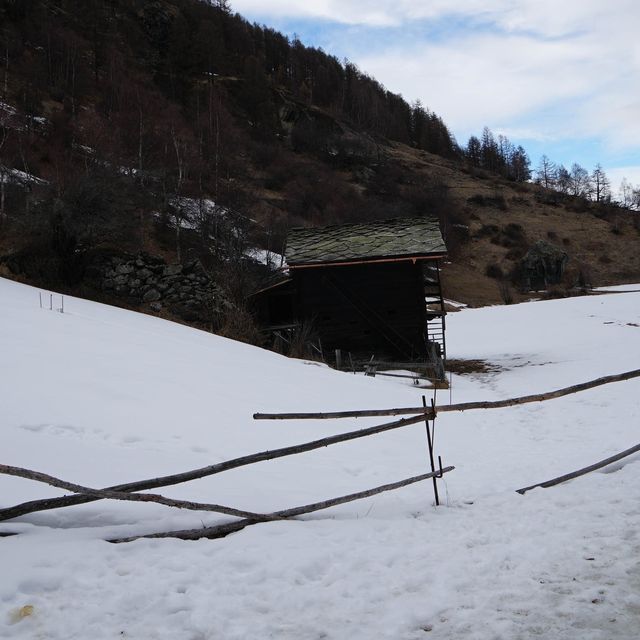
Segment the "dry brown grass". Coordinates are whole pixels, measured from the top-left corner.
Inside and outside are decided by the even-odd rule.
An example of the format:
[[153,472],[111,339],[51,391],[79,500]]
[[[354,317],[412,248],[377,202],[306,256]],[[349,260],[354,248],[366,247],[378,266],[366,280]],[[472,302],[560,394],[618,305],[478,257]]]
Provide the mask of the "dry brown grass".
[[[499,234],[482,233],[481,229],[496,228],[502,230],[515,224],[522,227],[527,246],[542,238],[560,246],[569,254],[568,276],[562,284],[569,289],[581,285],[579,275],[586,272],[592,286],[599,286],[640,282],[640,235],[633,215],[616,214],[611,221],[597,216],[595,210],[557,201],[553,194],[536,185],[511,183],[486,173],[470,170],[462,171],[458,165],[433,155],[395,144],[390,151],[426,180],[437,178],[448,185],[456,205],[469,221],[469,241],[457,248],[455,258],[443,268],[443,284],[446,297],[474,306],[503,303],[499,282],[486,275],[488,267],[495,273],[498,266],[506,275],[510,273],[523,252],[524,246],[514,249],[501,242]],[[531,294],[518,291],[513,287],[513,302],[527,300]],[[507,206],[505,211],[500,194]]]

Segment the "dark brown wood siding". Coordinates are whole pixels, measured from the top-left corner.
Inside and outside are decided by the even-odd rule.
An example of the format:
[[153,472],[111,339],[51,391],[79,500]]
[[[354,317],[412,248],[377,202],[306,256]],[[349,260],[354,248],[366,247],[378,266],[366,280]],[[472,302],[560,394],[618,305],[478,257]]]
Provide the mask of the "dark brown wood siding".
[[404,359],[424,356],[425,305],[420,263],[404,262],[325,267],[291,270],[296,292],[296,310],[299,319],[312,319],[325,349],[342,349],[357,354],[375,354],[377,358],[387,355]]

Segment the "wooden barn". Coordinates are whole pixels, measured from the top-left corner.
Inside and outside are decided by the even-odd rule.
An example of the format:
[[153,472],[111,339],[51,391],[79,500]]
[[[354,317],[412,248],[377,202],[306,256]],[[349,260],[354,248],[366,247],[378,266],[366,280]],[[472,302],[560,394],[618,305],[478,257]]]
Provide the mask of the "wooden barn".
[[259,292],[256,297],[259,316],[268,330],[280,336],[305,322],[312,328],[328,361],[338,349],[353,358],[408,362],[422,362],[435,355],[446,358],[444,305],[440,282],[440,261],[446,256],[446,248],[436,219],[398,219],[315,228],[294,228],[289,232],[285,255],[289,274]]

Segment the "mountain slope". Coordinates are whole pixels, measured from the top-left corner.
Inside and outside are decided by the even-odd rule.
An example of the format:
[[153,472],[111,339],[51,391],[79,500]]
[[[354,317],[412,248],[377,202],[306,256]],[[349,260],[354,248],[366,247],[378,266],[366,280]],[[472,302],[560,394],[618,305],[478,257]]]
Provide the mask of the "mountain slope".
[[[246,256],[254,247],[281,253],[288,228],[294,225],[315,225],[403,216],[439,217],[454,260],[445,280],[451,296],[477,306],[502,300],[507,282],[518,300],[518,278],[512,275],[526,250],[540,238],[561,245],[569,255],[571,269],[561,287],[571,289],[576,283],[613,284],[640,278],[638,217],[608,205],[597,205],[546,190],[479,169],[463,154],[440,117],[391,93],[353,65],[332,56],[199,0],[31,0],[2,4],[4,63],[0,107],[0,267],[2,273],[36,284],[149,311],[143,293],[116,295],[91,278],[106,251],[129,258],[143,252],[170,262],[200,262],[231,303],[227,308],[244,311],[247,297],[257,286],[259,271]],[[202,313],[195,323],[222,331],[241,320]],[[503,227],[520,225],[516,240],[504,237]],[[165,307],[166,316],[182,317]]]

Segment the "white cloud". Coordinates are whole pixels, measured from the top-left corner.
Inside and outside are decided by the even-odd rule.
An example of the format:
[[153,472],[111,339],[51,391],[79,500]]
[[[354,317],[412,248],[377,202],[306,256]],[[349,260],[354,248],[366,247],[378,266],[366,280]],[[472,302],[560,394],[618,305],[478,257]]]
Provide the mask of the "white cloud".
[[[331,33],[331,23],[352,24],[340,46],[359,67],[410,101],[419,98],[446,121],[458,135],[477,131],[486,124],[496,131],[527,132],[527,138],[541,140],[580,138],[599,139],[606,150],[640,149],[640,40],[636,34],[640,18],[640,4],[633,0],[515,0],[429,0],[308,0],[304,3],[292,0],[232,0],[233,8],[240,12],[267,17],[321,19],[326,22],[327,38],[337,42],[341,32]],[[433,37],[416,40],[416,24],[433,30]],[[397,27],[381,32],[378,27]]]
[[629,183],[635,187],[640,187],[640,165],[628,166],[609,168],[605,172],[611,184],[612,191],[616,196],[623,179],[626,179]]
[[389,11],[389,2],[366,2],[359,0],[340,2],[333,0],[311,0],[307,2],[298,2],[291,0],[270,0],[266,6],[264,0],[235,0],[232,4],[234,10],[242,14],[263,15],[274,17],[295,19],[302,18],[319,19],[346,24],[352,24],[372,26],[391,26],[400,24],[398,16]]
[[524,127],[508,127],[504,128],[498,128],[492,131],[496,135],[502,135],[513,140],[527,140],[541,142],[549,142],[557,139],[558,135],[552,135],[549,133],[544,133],[537,129]]
[[300,18],[317,18],[345,24],[373,26],[399,26],[415,20],[436,20],[450,15],[494,22],[498,26],[508,31],[530,31],[552,37],[589,28],[611,14],[628,15],[635,9],[635,0],[617,0],[607,3],[596,0],[514,0],[459,0],[454,3],[449,0],[434,0],[419,2],[412,0],[308,0],[304,3],[297,0],[271,0],[267,3],[262,0],[233,0],[233,10],[243,13],[293,19]]
[[591,80],[582,73],[585,62],[585,47],[572,42],[542,42],[527,36],[498,37],[493,35],[472,36],[436,45],[418,45],[410,52],[400,48],[360,59],[361,66],[393,90],[401,92],[408,100],[418,97],[437,113],[441,114],[454,129],[479,129],[483,124],[494,123],[495,127],[507,128],[510,121],[523,113],[545,107],[550,101],[558,102],[579,96],[591,90]]
[[[640,46],[635,31],[640,15],[640,5],[619,2],[627,11],[619,11],[610,6],[606,14],[601,4],[585,2],[581,7],[561,5],[555,13],[539,11],[547,2],[523,0],[516,3],[521,13],[509,10],[497,16],[496,21],[515,30],[506,34],[499,30],[483,31],[482,36],[470,31],[459,31],[454,36],[434,43],[426,42],[398,45],[356,58],[360,66],[382,81],[389,89],[400,92],[409,100],[419,98],[443,118],[456,131],[470,132],[486,124],[495,129],[516,130],[523,127],[532,131],[534,139],[556,139],[574,137],[601,137],[609,149],[640,148]],[[572,33],[561,38],[555,35],[571,29]]]

